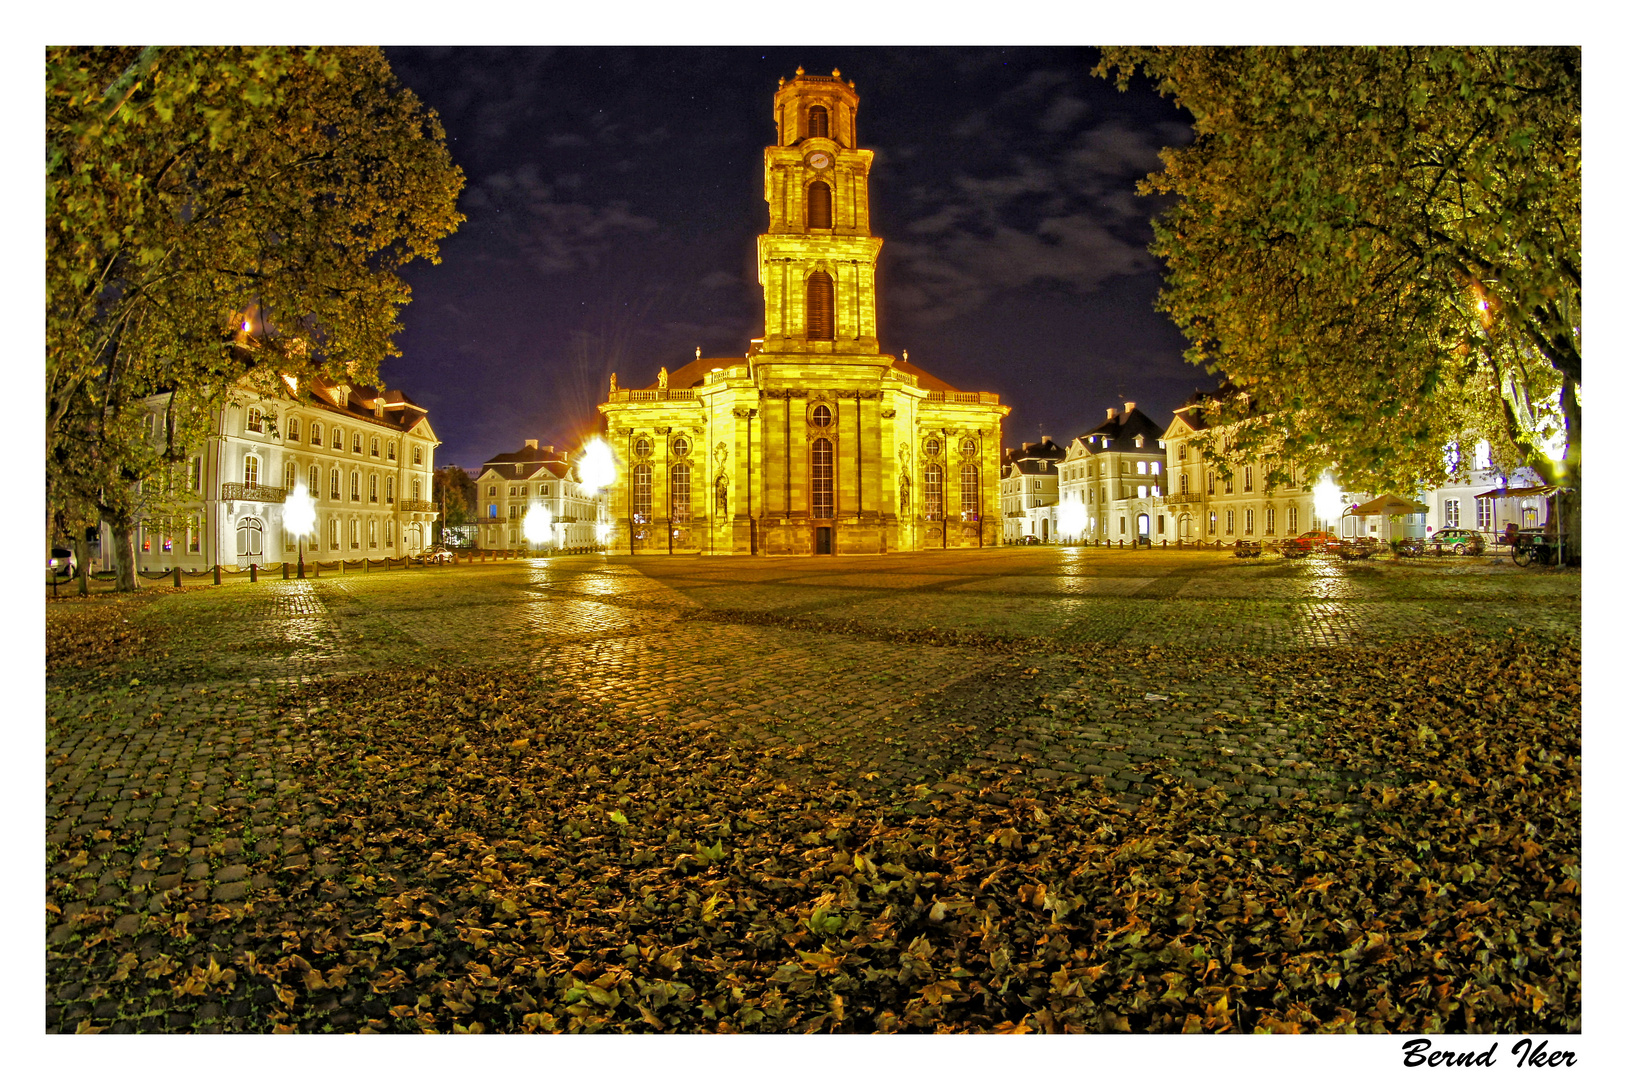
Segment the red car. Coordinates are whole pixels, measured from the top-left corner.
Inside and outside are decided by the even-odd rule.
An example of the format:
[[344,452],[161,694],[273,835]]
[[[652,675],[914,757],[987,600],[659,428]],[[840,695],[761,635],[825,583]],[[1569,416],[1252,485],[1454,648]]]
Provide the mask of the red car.
[[1283,557],[1291,559],[1302,558],[1320,550],[1320,545],[1311,536],[1301,536],[1289,537],[1280,541],[1277,546]]

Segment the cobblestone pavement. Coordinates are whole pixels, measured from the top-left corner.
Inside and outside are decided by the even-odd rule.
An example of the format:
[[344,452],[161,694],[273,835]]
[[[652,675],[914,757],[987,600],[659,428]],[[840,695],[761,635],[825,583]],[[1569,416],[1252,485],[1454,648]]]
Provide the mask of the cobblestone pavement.
[[[822,773],[905,805],[938,791],[1000,785],[1005,792],[1099,778],[1126,800],[1139,799],[1148,763],[1231,793],[1234,814],[1262,814],[1297,787],[1334,802],[1359,777],[1336,774],[1311,749],[1313,683],[1264,686],[1243,666],[1215,661],[1297,650],[1364,649],[1521,627],[1544,637],[1580,634],[1580,574],[1518,568],[1488,559],[1344,564],[1334,560],[1245,562],[1216,552],[1121,552],[1043,548],[810,560],[579,556],[191,589],[128,605],[128,618],[165,649],[90,673],[60,667],[47,685],[47,868],[53,881],[71,880],[78,899],[48,911],[49,946],[93,926],[111,938],[132,934],[176,896],[239,905],[265,883],[250,867],[271,858],[325,880],[338,876],[333,852],[306,849],[301,834],[322,818],[297,776],[320,731],[322,680],[402,667],[485,665],[525,671],[614,718],[657,718],[771,750],[789,778]],[[79,986],[52,986],[47,1023],[68,1030],[98,1014]],[[291,712],[278,706],[279,694],[304,684],[310,703]],[[48,621],[81,606],[122,602],[92,598],[49,605]],[[177,1028],[211,1018],[179,1016]]]

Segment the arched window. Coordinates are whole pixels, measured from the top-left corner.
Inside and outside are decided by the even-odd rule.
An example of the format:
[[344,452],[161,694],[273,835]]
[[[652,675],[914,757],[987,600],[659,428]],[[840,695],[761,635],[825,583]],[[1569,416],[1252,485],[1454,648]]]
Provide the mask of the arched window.
[[375,474],[369,476],[369,496],[368,501],[374,503],[378,503],[378,476]]
[[352,439],[351,452],[359,455],[363,452],[362,441],[362,436],[358,431],[352,434]]
[[979,471],[976,464],[968,462],[962,465],[960,473],[961,501],[961,516],[964,521],[979,521]]
[[1213,472],[1208,473],[1207,483],[1208,495],[1215,495],[1215,477]]
[[309,475],[308,492],[313,500],[320,497],[321,493],[320,470],[318,466],[314,465],[310,467]]
[[396,448],[396,443],[392,440],[387,443],[387,460],[394,461],[397,459]]
[[423,465],[423,447],[414,445],[413,450],[413,465]]
[[939,463],[928,463],[923,472],[923,491],[924,515],[927,520],[941,520],[943,513],[943,471]]
[[834,286],[831,278],[825,271],[816,271],[807,279],[807,339],[812,340],[834,340]]
[[353,549],[360,548],[360,541],[359,520],[352,518],[349,523],[349,546]]
[[412,482],[412,497],[414,501],[421,501],[421,481],[415,478]]
[[367,532],[368,540],[368,548],[377,548],[377,519],[369,519]]
[[807,193],[807,227],[827,229],[832,227],[832,194],[829,185],[822,181],[815,181],[809,187]]
[[394,535],[393,520],[387,518],[385,522],[385,547],[394,548]]
[[330,448],[337,450],[343,450],[343,437],[342,430],[336,426],[331,430]]
[[353,471],[350,475],[350,497],[351,501],[360,501],[360,476],[359,472]]
[[808,113],[808,137],[814,137],[829,138],[829,118],[827,109],[821,105],[812,105]]
[[300,421],[296,418],[289,418],[286,440],[295,442],[299,441],[300,435]]
[[251,407],[247,412],[247,430],[251,432],[260,433],[264,430],[261,409]]
[[719,518],[724,518],[728,516],[728,484],[727,477],[720,475],[716,481],[716,513]]
[[1244,471],[1243,491],[1250,492],[1254,490],[1252,466],[1245,466]]
[[639,524],[648,523],[651,515],[651,487],[652,467],[645,462],[634,466],[632,480],[632,515],[635,523]]
[[296,486],[297,482],[297,466],[295,462],[290,461],[285,464],[285,481],[284,485],[285,491],[292,493]]
[[244,484],[249,485],[258,485],[259,473],[259,459],[253,455],[246,455],[244,462]]
[[1188,475],[1183,472],[1180,476],[1179,480],[1180,486],[1180,492],[1183,496],[1188,493],[1188,486],[1189,482]]
[[671,490],[670,494],[671,502],[670,517],[675,522],[684,522],[690,518],[690,466],[686,463],[681,462],[672,466],[669,474]]
[[330,549],[338,549],[340,546],[340,524],[338,518],[330,518],[329,539],[329,545]]
[[832,443],[827,438],[815,439],[812,448],[811,507],[812,517],[816,519],[831,519],[834,515],[834,464]]
[[370,456],[376,458],[380,456],[380,440],[376,437],[372,437],[370,441]]
[[393,504],[395,500],[394,493],[394,481],[393,477],[386,477],[386,483],[385,500],[387,504]]
[[322,437],[323,433],[322,425],[318,422],[313,422],[310,429],[310,441],[312,445],[321,446],[323,441]]
[[332,469],[330,472],[330,500],[337,501],[341,499],[341,475],[339,469]]

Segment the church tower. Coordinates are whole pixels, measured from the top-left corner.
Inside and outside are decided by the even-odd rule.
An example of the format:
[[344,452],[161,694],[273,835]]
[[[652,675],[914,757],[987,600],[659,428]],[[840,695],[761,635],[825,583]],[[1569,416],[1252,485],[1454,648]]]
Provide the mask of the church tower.
[[768,230],[759,237],[759,279],[763,289],[765,322],[762,352],[770,354],[804,354],[811,357],[867,356],[875,363],[879,350],[876,319],[876,263],[882,240],[870,233],[868,184],[874,153],[857,147],[856,120],[859,98],[851,82],[844,82],[836,70],[829,76],[807,75],[800,67],[790,80],[782,79],[774,100],[778,142],[764,150],[764,197],[770,208]]

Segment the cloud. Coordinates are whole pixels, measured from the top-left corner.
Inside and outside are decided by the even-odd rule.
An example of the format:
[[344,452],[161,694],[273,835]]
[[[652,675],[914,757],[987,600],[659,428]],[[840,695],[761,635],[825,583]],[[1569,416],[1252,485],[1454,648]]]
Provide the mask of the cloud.
[[655,230],[657,222],[633,213],[625,202],[615,201],[601,206],[558,200],[554,189],[540,179],[535,165],[529,163],[512,171],[495,173],[470,190],[464,205],[472,223],[478,222],[500,231],[513,245],[519,257],[543,273],[567,272],[594,266],[625,235]]

